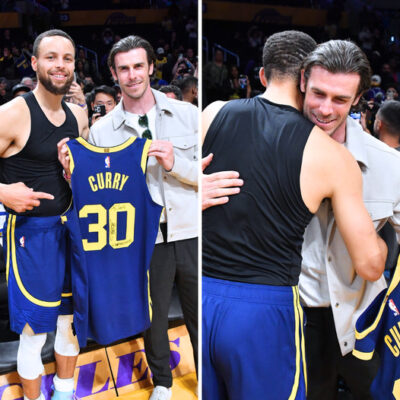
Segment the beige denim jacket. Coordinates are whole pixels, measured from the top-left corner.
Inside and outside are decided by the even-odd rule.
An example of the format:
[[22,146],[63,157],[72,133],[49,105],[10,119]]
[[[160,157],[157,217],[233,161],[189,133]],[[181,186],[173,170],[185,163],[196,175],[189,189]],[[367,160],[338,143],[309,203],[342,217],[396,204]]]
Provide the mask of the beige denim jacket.
[[[354,335],[356,319],[372,301],[380,291],[387,286],[383,275],[377,282],[367,282],[356,274],[342,238],[334,222],[333,215],[329,201],[324,201],[306,229],[302,251],[303,261],[299,284],[300,296],[303,305],[310,307],[332,307],[337,335],[342,354],[346,354],[353,350],[355,340]],[[357,161],[362,171],[363,179],[363,194],[364,202],[377,230],[381,228],[387,220],[392,224],[400,240],[400,152],[393,149],[363,131],[358,122],[348,117],[346,124],[346,141],[345,145]]]

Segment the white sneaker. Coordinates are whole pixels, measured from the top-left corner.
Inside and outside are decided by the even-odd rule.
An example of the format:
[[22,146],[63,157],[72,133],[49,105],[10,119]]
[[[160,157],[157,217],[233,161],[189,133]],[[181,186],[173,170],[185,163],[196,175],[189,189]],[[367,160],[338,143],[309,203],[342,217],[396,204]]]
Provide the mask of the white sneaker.
[[167,388],[163,386],[156,386],[153,391],[149,399],[150,400],[170,400],[172,395],[172,393],[171,388]]

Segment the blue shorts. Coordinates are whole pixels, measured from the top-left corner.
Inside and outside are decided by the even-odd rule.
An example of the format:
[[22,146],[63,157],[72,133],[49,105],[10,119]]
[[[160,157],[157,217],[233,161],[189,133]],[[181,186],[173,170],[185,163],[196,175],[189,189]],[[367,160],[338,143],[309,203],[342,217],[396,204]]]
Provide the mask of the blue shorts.
[[8,285],[8,295],[11,329],[20,334],[27,322],[36,334],[55,330],[58,314],[72,314],[72,296],[70,284],[69,245],[67,230],[62,224],[59,216],[43,217],[34,217],[16,216],[9,214],[4,229],[4,243],[6,267],[6,273]]
[[203,277],[203,292],[202,364],[203,400],[241,400],[246,399],[295,400],[306,399],[306,372],[303,329],[303,312],[299,302],[298,287],[257,285],[227,281]]

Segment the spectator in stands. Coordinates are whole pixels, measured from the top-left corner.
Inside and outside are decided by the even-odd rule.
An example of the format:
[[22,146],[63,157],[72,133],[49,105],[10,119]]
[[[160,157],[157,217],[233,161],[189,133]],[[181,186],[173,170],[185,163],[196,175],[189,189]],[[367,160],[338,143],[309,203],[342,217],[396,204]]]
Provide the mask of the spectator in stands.
[[208,104],[217,100],[225,100],[227,92],[228,87],[228,70],[224,62],[224,52],[220,49],[215,49],[214,60],[210,62],[205,65],[203,73],[204,83],[204,90],[206,94]]
[[30,77],[25,77],[21,80],[21,84],[22,84],[30,88],[30,90],[33,90],[36,86],[37,82],[35,81]]
[[[117,95],[115,89],[111,87],[104,85],[95,88],[93,94],[93,100],[91,103],[91,108],[93,112],[91,119],[91,123],[92,125],[100,119],[100,118],[114,109],[117,104]],[[104,106],[104,110],[105,114],[103,114],[100,112],[96,112],[96,106]]]
[[381,86],[381,78],[380,76],[375,74],[376,75],[372,75],[371,80],[371,87],[366,94],[365,97],[368,101],[373,99],[375,103],[379,105],[384,101],[385,97],[385,92],[381,89],[380,84]]
[[167,58],[165,54],[164,48],[160,47],[158,47],[156,53],[157,53],[155,63],[155,70],[154,74],[156,79],[161,80],[159,79],[163,79],[163,68],[164,66],[167,62]]
[[1,79],[0,77],[0,105],[5,103],[9,101],[10,100],[10,96],[8,95],[7,90],[8,82],[6,78],[2,77]]
[[197,61],[197,56],[196,56],[194,51],[193,48],[190,47],[186,49],[186,57],[194,66]]
[[393,100],[386,100],[379,109],[376,115],[375,120],[374,127],[374,131],[377,135],[379,139],[391,147],[396,149],[400,151],[400,102]]
[[240,75],[238,67],[236,65],[232,65],[230,69],[229,83],[230,89],[230,94],[229,99],[250,98],[251,91],[251,87],[249,79],[246,75]]
[[13,56],[12,55],[9,48],[4,46],[2,58],[1,56],[0,59],[0,74],[1,76],[5,76],[8,80],[12,80],[16,78],[16,73]]
[[186,58],[181,54],[172,70],[173,78],[173,80],[182,79],[187,76],[193,76],[195,72],[195,68],[193,64]]
[[399,100],[399,96],[398,89],[397,85],[393,83],[394,84],[389,84],[386,88],[386,90],[385,94],[386,100]]
[[11,93],[12,91],[12,98],[23,95],[24,94],[31,91],[31,90],[28,86],[21,83],[14,85],[13,87]]
[[182,93],[183,98],[183,102],[184,101],[188,102],[197,106],[198,94],[198,79],[192,76],[187,76],[180,80],[176,80],[171,83],[175,84],[179,87]]
[[183,100],[182,93],[181,89],[177,86],[173,85],[165,85],[160,88],[159,91],[165,94],[166,94],[167,97],[178,100],[182,101]]

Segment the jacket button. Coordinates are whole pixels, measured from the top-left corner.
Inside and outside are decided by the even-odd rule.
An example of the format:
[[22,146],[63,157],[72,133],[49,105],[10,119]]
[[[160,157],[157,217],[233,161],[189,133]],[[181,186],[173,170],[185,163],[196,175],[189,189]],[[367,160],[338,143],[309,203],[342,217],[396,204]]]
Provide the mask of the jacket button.
[[336,303],[335,306],[337,309],[339,307],[339,303]]
[[347,346],[347,342],[344,342],[344,346],[346,347]]
[[328,262],[331,262],[332,261],[332,257],[330,255],[328,258]]

